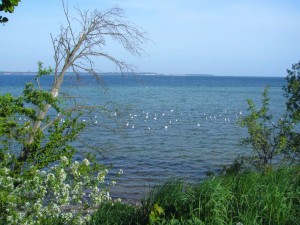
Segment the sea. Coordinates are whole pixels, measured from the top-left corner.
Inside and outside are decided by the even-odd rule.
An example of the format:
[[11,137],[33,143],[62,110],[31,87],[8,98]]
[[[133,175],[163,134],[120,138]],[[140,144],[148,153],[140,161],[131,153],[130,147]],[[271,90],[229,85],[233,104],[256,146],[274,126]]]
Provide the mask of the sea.
[[[252,99],[260,108],[262,95],[265,88],[269,86],[270,109],[273,114],[279,116],[285,109],[285,99],[282,88],[285,84],[285,78],[264,77],[187,76],[137,75],[103,75],[100,80],[95,79],[88,76],[82,76],[78,79],[72,75],[67,76],[61,90],[62,103],[66,108],[73,104],[87,106],[80,119],[88,125],[79,135],[80,141],[74,143],[78,148],[84,151],[90,151],[88,146],[93,146],[97,152],[97,161],[111,167],[108,179],[115,179],[115,175],[121,168],[124,172],[122,176],[116,179],[117,183],[111,190],[112,197],[122,199],[126,201],[136,201],[144,197],[150,188],[173,178],[185,180],[192,183],[202,181],[206,177],[208,172],[218,173],[224,165],[230,164],[238,155],[251,154],[251,147],[241,145],[241,140],[247,136],[247,130],[240,127],[238,121],[247,114],[247,99]],[[35,82],[35,77],[31,75],[11,75],[0,75],[0,94],[11,93],[16,96],[20,94],[27,82]],[[48,76],[41,81],[41,86],[48,90],[54,77]],[[75,160],[81,160],[81,155],[76,155]]]

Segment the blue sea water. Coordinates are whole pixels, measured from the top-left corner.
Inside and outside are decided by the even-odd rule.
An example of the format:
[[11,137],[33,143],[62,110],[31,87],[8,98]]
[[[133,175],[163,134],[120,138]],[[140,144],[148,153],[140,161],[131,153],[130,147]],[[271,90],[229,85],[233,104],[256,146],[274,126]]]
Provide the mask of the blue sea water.
[[[81,119],[89,125],[79,137],[89,144],[100,147],[102,154],[97,159],[107,165],[113,164],[115,172],[121,168],[124,172],[123,176],[118,180],[116,187],[112,189],[112,196],[135,200],[140,199],[150,186],[174,177],[182,178],[193,183],[204,178],[207,171],[218,171],[222,166],[231,162],[239,154],[249,154],[251,149],[240,145],[240,140],[247,135],[246,130],[239,127],[237,121],[247,113],[247,99],[253,99],[259,106],[262,93],[266,86],[270,85],[270,106],[273,113],[279,115],[285,108],[282,88],[285,83],[284,78],[242,77],[151,76],[115,76],[103,76],[103,84],[98,85],[96,80],[84,76],[78,81],[68,76],[62,89],[65,95],[76,99],[77,104],[82,104],[92,106],[103,106],[83,115]],[[0,94],[10,92],[16,95],[20,93],[26,82],[34,80],[34,76],[0,75]],[[47,89],[51,81],[51,76],[41,84]],[[88,148],[82,143],[77,143],[77,147],[84,149]]]

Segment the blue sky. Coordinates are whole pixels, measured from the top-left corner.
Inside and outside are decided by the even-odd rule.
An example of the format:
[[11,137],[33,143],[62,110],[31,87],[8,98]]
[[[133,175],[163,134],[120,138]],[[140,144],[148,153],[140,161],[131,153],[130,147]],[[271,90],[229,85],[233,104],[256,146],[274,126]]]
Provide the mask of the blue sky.
[[[170,74],[201,73],[232,76],[285,76],[287,68],[300,60],[300,31],[299,27],[300,15],[300,0],[226,0],[166,0],[162,1],[156,0],[87,0],[83,1],[75,0],[69,0],[70,9],[75,5],[83,9],[96,9],[103,10],[117,6],[124,9],[128,19],[138,26],[143,28],[152,40],[144,45],[148,56],[137,58],[129,55],[112,44],[110,53],[136,66],[136,71],[143,71]],[[65,22],[60,0],[52,0],[48,1],[34,0],[27,1],[23,0],[16,9],[14,14],[9,15],[10,22],[4,26],[0,26],[1,38],[0,46],[1,52],[0,71],[37,71],[37,61],[41,60],[46,65],[53,65],[53,54],[50,33],[55,36],[59,32],[60,24]],[[103,72],[114,71],[114,66],[99,58],[96,62],[96,67]]]

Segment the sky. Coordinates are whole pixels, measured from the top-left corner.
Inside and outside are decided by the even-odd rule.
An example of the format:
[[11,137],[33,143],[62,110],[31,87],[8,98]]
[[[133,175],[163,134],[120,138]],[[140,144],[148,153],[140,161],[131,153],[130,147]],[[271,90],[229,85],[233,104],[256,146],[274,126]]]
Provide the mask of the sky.
[[[108,47],[110,54],[135,66],[137,72],[151,72],[167,74],[211,74],[223,76],[270,76],[281,77],[286,76],[286,70],[300,60],[300,31],[299,27],[300,15],[300,0],[184,0],[87,0],[83,1],[75,0],[69,0],[68,4],[73,18],[77,14],[71,9],[75,6],[85,10],[106,10],[116,6],[125,10],[127,20],[146,31],[150,40],[142,46],[147,53],[142,57],[134,57],[127,53],[114,43],[110,43]],[[56,36],[59,32],[61,24],[65,24],[61,0],[52,0],[48,1],[34,0],[27,1],[23,0],[15,10],[14,14],[6,14],[10,21],[5,25],[0,27],[1,40],[0,45],[0,71],[37,71],[37,61],[41,61],[47,66],[53,66],[53,50],[50,35]],[[115,66],[100,58],[95,59],[96,68],[103,72],[115,71]],[[1,11],[0,15],[4,15]]]

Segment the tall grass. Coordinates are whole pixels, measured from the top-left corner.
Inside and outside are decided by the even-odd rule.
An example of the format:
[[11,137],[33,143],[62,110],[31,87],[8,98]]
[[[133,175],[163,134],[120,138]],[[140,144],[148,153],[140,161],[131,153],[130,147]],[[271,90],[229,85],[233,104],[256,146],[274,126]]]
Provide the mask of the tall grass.
[[212,176],[203,182],[196,185],[188,184],[182,181],[171,180],[167,182],[163,185],[153,188],[145,199],[141,201],[140,206],[135,206],[118,203],[113,205],[109,204],[102,206],[93,216],[90,224],[239,224],[248,225],[259,224],[274,225],[272,224],[288,225],[299,224],[300,218],[300,166],[295,166],[278,169],[274,171],[270,169],[263,172],[244,172],[240,174],[219,176]]

